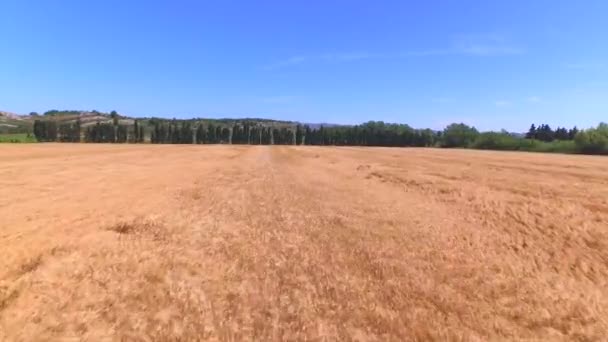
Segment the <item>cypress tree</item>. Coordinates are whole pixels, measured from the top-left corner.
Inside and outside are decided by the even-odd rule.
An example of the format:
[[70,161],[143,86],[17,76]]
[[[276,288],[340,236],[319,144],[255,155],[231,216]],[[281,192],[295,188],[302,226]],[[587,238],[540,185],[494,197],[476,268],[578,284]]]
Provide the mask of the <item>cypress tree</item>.
[[222,129],[219,125],[218,127],[217,125],[215,134],[216,136],[216,143],[222,143],[223,141],[222,142],[223,137],[222,133]]
[[298,145],[302,145],[303,143],[303,134],[302,129],[300,124],[299,123],[296,127],[295,141],[294,144]]
[[139,142],[139,130],[138,121],[134,119],[133,132],[132,142],[137,143]]

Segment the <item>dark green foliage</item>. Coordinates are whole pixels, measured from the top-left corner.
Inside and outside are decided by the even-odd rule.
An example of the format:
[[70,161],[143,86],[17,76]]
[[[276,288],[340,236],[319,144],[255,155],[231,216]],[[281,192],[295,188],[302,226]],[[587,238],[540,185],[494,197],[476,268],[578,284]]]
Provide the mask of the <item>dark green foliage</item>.
[[46,112],[42,115],[49,116],[71,116],[80,115],[81,111],[69,110],[61,110],[63,111],[55,110],[50,110]]
[[476,149],[499,150],[515,150],[526,149],[529,145],[532,140],[517,138],[507,133],[503,132],[486,132],[479,134],[475,141],[469,146]]
[[137,131],[134,129],[130,134],[129,126],[123,125],[117,125],[106,123],[97,123],[86,128],[85,133],[85,141],[95,143],[116,143],[139,142],[144,141],[142,140],[143,134],[143,127],[138,127]]
[[57,140],[57,124],[55,121],[45,120],[35,120],[33,127],[34,134],[37,140],[41,142],[53,142]]
[[214,125],[213,124],[209,124],[207,128],[207,138],[206,143],[213,144],[217,143],[216,130]]
[[232,127],[231,136],[230,140],[232,144],[256,144],[255,139],[251,138],[254,134],[255,128],[251,126],[251,123],[245,122],[241,124],[234,124]]
[[404,147],[402,146],[433,146],[438,140],[439,134],[429,129],[423,130],[416,130],[407,125],[397,124],[386,124],[383,122],[377,122],[371,121],[361,125],[349,126],[340,126],[326,127],[322,126],[318,129],[312,129],[305,125],[302,140],[306,145],[338,145],[373,146]]
[[260,127],[261,135],[261,140],[260,144],[264,145],[268,145],[273,143],[272,129],[269,127]]
[[536,135],[536,128],[535,124],[532,124],[529,130],[525,135],[526,139],[535,139]]
[[95,125],[87,127],[85,131],[85,141],[93,143],[113,143],[117,141],[116,134],[118,130],[116,128],[113,124],[102,123],[96,123]]
[[537,127],[533,124],[532,124],[529,130],[525,135],[526,139],[531,139],[538,140],[546,142],[550,142],[556,140],[573,140],[577,133],[578,133],[578,129],[575,127],[569,130],[563,127],[558,127],[554,132],[548,124],[542,124]]
[[133,132],[131,137],[130,142],[134,143],[138,143],[141,142],[140,139],[140,134],[139,125],[137,120],[134,120],[133,128]]
[[80,122],[79,120],[75,123],[71,124],[61,124],[58,129],[58,137],[60,142],[80,142],[81,138],[81,131]]
[[203,125],[201,124],[199,124],[196,130],[196,143],[199,144],[204,144],[207,138],[206,137],[206,131]]
[[532,149],[528,150],[533,152],[554,153],[578,153],[575,142],[572,140],[555,140],[550,142],[534,141],[535,143]]
[[[151,143],[168,144],[191,144],[195,142],[200,143],[204,143],[204,134],[200,131],[203,129],[199,127],[195,133],[190,122],[188,121],[182,121],[172,120],[170,123],[154,122],[154,127],[151,136]],[[139,140],[143,141],[143,133]]]
[[535,135],[534,139],[547,142],[553,141],[556,138],[554,137],[555,133],[551,128],[549,125],[547,125],[543,124],[538,127],[536,131],[536,135]]
[[514,151],[545,152],[576,153],[576,147],[573,141],[569,140],[555,140],[551,142],[545,142],[538,140],[517,137],[505,132],[485,132],[480,134],[470,146],[471,148],[478,149]]
[[569,130],[568,133],[568,139],[570,140],[574,140],[576,136],[579,132],[578,128],[575,126],[574,128]]
[[454,123],[455,124],[451,124],[444,129],[442,139],[441,146],[450,148],[454,147],[458,147],[465,148],[470,146],[478,138],[479,132],[474,128],[462,123],[458,124]]
[[303,141],[304,135],[304,133],[302,129],[301,125],[298,124],[296,127],[295,140],[295,144],[299,145],[303,145],[304,143],[304,139]]
[[250,125],[248,138],[251,144],[255,145],[268,144],[270,143],[270,136],[266,128],[257,125],[255,126],[251,126]]
[[279,129],[277,128],[273,128],[271,132],[271,136],[272,144],[279,145],[290,145],[294,144],[294,132],[290,129],[284,127]]
[[128,127],[123,125],[114,125],[116,133],[116,137],[115,142],[118,143],[126,143],[128,140]]
[[[147,118],[134,120],[132,125],[120,125],[120,115],[114,111],[107,117],[112,123],[98,123],[81,128],[79,119],[75,121],[66,120],[60,115],[77,115],[82,118],[81,111],[61,111],[53,110],[47,112],[33,123],[33,134],[37,141],[79,142],[82,134],[85,142],[110,143],[139,143],[147,141],[144,137],[145,131],[149,132],[149,142],[160,144],[195,144],[309,145],[412,147],[430,147],[434,146],[500,150],[594,154],[608,154],[608,125],[602,123],[596,128],[580,131],[576,127],[569,129],[558,127],[554,130],[548,124],[532,125],[524,137],[517,134],[511,134],[505,131],[480,133],[474,128],[461,123],[448,125],[442,132],[425,129],[416,129],[404,124],[394,124],[372,121],[360,125],[344,126],[318,126],[314,128],[296,123],[254,119],[213,119],[173,120],[157,118]],[[27,127],[18,132],[32,132],[31,122]],[[98,115],[108,115],[94,111]]]
[[149,121],[152,126],[151,143],[190,144],[190,143],[203,144],[295,144],[296,136],[294,128],[289,126],[275,127],[264,126],[259,123],[249,121],[237,122],[233,120],[230,126],[221,125],[216,123],[217,120],[199,121],[193,120],[171,121],[154,119]]
[[222,127],[220,126],[216,126],[215,129],[215,140],[211,143],[221,143],[222,141]]
[[575,141],[577,149],[582,153],[589,154],[600,154],[604,155],[608,154],[608,124],[604,123],[600,123],[597,128],[590,129],[579,132],[576,136]]
[[556,140],[569,140],[569,133],[567,129],[558,127],[555,131],[553,135],[553,138]]
[[230,139],[231,133],[230,129],[226,127],[225,127],[221,129],[221,134],[220,143],[230,144]]

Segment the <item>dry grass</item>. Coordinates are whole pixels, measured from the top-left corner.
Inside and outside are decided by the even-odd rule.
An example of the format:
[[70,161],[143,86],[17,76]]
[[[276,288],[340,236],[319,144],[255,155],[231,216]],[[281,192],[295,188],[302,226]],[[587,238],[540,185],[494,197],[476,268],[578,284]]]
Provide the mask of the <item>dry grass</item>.
[[469,340],[604,340],[608,326],[608,160],[604,158],[533,154],[409,149],[191,146],[42,145],[0,147],[0,340],[55,340],[59,339],[112,340]]

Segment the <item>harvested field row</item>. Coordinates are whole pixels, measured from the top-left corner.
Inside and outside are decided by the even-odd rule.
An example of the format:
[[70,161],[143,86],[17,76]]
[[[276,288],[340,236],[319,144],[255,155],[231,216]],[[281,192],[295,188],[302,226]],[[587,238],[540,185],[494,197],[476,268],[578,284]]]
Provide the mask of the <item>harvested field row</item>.
[[494,340],[499,339],[600,340],[608,329],[608,161],[598,157],[428,149],[243,146],[183,146],[46,144],[22,146],[0,146],[0,340],[39,340],[65,338],[149,340],[194,339],[227,340],[284,340],[325,338],[333,340]]

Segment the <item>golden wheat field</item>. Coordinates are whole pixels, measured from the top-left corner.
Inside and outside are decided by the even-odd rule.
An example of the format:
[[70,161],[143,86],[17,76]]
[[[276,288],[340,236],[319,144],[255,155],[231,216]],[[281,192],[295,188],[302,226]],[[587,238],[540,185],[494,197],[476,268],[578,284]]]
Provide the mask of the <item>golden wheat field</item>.
[[608,329],[608,158],[596,157],[427,149],[236,146],[185,146],[40,144],[0,146],[0,341],[75,340],[163,340],[470,340],[605,340]]

